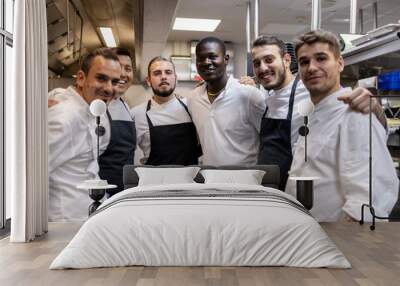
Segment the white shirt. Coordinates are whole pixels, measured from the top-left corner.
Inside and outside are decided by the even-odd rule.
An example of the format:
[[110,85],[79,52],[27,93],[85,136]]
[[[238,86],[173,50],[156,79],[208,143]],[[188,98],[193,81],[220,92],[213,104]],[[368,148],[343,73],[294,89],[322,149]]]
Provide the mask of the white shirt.
[[[267,104],[269,108],[266,117],[270,118],[279,119],[286,119],[288,114],[289,105],[289,101],[292,88],[294,82],[294,78],[291,83],[281,89],[277,90],[270,90],[267,94]],[[309,99],[310,96],[308,91],[305,87],[301,80],[299,80],[296,88],[293,109],[291,125],[291,137],[292,153],[294,149],[294,145],[297,141],[299,135],[298,131],[302,124],[303,126],[304,119],[299,113],[297,107],[298,103],[305,99]]]
[[257,156],[259,145],[259,132],[262,115],[265,110],[265,97],[260,90],[250,86],[242,85],[234,78],[230,77],[224,90],[212,103],[209,102],[205,84],[196,88],[188,98],[188,107],[191,114],[198,133],[203,152],[203,164],[208,165],[255,165],[257,161]]
[[[59,96],[64,98],[57,104],[48,109],[49,180],[49,221],[81,221],[88,217],[88,207],[93,201],[90,199],[86,190],[80,190],[75,188],[86,180],[98,178],[97,149],[97,137],[95,133],[96,124],[95,119],[89,110],[89,106],[72,86],[65,90],[65,94]],[[100,151],[103,152],[108,144],[109,140],[110,132],[108,120],[103,117],[100,122],[106,129],[105,135],[100,138]]]
[[[369,202],[369,116],[351,110],[349,106],[337,100],[338,96],[352,91],[350,88],[340,90],[323,99],[315,108],[309,123],[310,132],[307,138],[308,144],[308,161],[304,161],[304,137],[300,136],[295,148],[294,156],[289,176],[316,176],[321,178],[314,182],[314,205],[311,212],[318,221],[337,221],[341,216],[343,211],[359,221],[361,212],[361,205]],[[397,198],[399,183],[392,160],[386,145],[386,134],[382,125],[377,121],[376,117],[372,115],[372,133],[373,143],[372,156],[373,160],[372,175],[373,204],[377,215],[387,217],[394,205]],[[286,190],[289,194],[296,195],[296,183],[289,179]],[[371,220],[369,209],[365,208],[365,220]]]
[[[153,125],[154,126],[178,124],[183,123],[192,122],[191,117],[175,96],[167,102],[160,104],[155,101],[156,100],[151,99],[151,105],[150,109],[147,113]],[[139,161],[143,164],[146,163],[150,155],[151,147],[149,127],[146,116],[146,112],[148,101],[147,101],[131,109],[131,112],[135,120],[137,144],[143,152],[143,158]],[[185,104],[187,103],[186,98],[180,100]]]

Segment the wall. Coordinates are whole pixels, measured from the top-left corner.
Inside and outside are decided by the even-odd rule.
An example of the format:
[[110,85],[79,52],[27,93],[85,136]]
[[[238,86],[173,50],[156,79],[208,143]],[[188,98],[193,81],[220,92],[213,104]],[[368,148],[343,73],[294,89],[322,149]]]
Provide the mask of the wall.
[[[246,66],[247,56],[246,45],[242,43],[232,44],[234,52],[233,62],[234,64],[234,77],[239,78],[246,74]],[[186,56],[190,57],[190,42],[174,41],[176,42],[167,42],[166,46],[162,54],[165,57],[169,57],[173,55]]]
[[246,45],[244,44],[233,44],[235,56],[234,59],[234,75],[236,78],[240,78],[242,76],[246,75],[247,60],[247,56]]

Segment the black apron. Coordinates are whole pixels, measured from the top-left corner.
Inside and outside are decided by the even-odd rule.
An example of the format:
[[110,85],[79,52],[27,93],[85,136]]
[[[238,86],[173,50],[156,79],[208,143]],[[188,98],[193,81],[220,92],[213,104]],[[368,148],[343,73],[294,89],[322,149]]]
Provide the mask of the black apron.
[[134,154],[136,146],[136,133],[134,121],[130,113],[123,100],[120,98],[122,104],[124,108],[121,112],[127,112],[132,119],[132,121],[118,120],[113,120],[108,110],[107,111],[107,115],[110,122],[110,141],[104,153],[99,158],[99,175],[101,179],[109,181],[107,183],[117,185],[117,188],[107,190],[107,194],[111,196],[123,190],[123,166],[128,164],[132,165],[134,161]]
[[268,111],[268,105],[265,111],[262,120],[260,134],[260,148],[258,158],[258,164],[270,164],[279,165],[280,169],[280,182],[279,189],[284,191],[288,177],[288,172],[290,169],[293,157],[292,158],[291,137],[291,124],[293,109],[295,95],[297,84],[300,78],[297,76],[293,83],[289,100],[289,105],[287,117],[286,119],[279,119],[267,118],[265,117]]
[[[194,165],[198,164],[198,157],[202,154],[199,154],[199,146],[196,129],[193,122],[182,123],[167,125],[154,126],[147,113],[151,107],[151,100],[149,100],[147,105],[146,116],[149,125],[150,143],[151,148],[149,157],[145,165]],[[190,116],[191,117],[187,107],[180,99],[176,97],[179,102]]]

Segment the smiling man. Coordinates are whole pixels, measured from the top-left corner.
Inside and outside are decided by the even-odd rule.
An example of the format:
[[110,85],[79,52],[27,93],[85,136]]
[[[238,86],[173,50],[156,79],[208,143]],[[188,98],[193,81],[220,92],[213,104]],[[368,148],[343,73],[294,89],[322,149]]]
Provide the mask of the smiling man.
[[99,159],[99,175],[101,179],[107,180],[109,184],[115,184],[117,188],[107,190],[107,194],[111,196],[123,190],[123,165],[133,164],[134,160],[134,154],[136,147],[136,136],[135,123],[127,105],[122,98],[122,96],[132,84],[133,75],[132,57],[128,49],[119,47],[111,49],[117,55],[121,68],[121,74],[119,82],[117,86],[116,95],[114,99],[108,104],[106,113],[110,126],[110,138],[109,143],[106,149],[101,155]]
[[[76,85],[65,90],[61,101],[48,110],[49,177],[49,221],[80,221],[86,219],[91,201],[86,190],[77,190],[77,185],[82,184],[85,180],[98,178],[98,167],[96,155],[97,139],[95,132],[96,124],[94,118],[89,109],[90,103],[97,98],[109,103],[116,95],[121,73],[121,67],[116,54],[109,49],[99,49],[89,53],[84,59],[77,74]],[[106,147],[110,133],[106,126],[106,133],[100,144],[102,152]]]
[[[293,161],[290,171],[291,176],[306,176],[319,177],[314,184],[314,206],[310,211],[318,221],[335,221],[347,218],[359,221],[361,212],[361,204],[368,203],[369,179],[369,169],[368,165],[369,155],[369,116],[354,111],[337,99],[352,93],[351,89],[340,87],[340,75],[344,67],[344,61],[340,54],[339,42],[335,35],[327,31],[319,30],[307,33],[299,37],[295,50],[299,65],[301,78],[309,92],[311,100],[316,107],[309,123],[308,148],[308,161],[304,161],[305,144],[304,137],[300,137],[295,149]],[[386,134],[384,128],[373,115],[372,120],[372,154],[373,158],[372,177],[373,202],[377,216],[387,217],[397,198],[399,183],[391,157],[386,146]],[[296,195],[295,181],[289,181],[286,190],[289,194]],[[368,209],[366,209],[367,219],[371,219]]]
[[[303,123],[303,118],[298,111],[298,103],[309,98],[309,93],[300,79],[292,74],[290,69],[291,61],[291,55],[287,52],[285,43],[277,37],[263,35],[255,40],[252,47],[253,68],[258,82],[262,85],[266,92],[267,107],[262,117],[262,121],[260,131],[260,148],[258,158],[258,164],[276,164],[280,166],[281,173],[280,189],[284,190],[288,176],[288,172],[292,161],[292,156],[294,145],[297,141],[300,127]],[[344,95],[338,99],[348,104],[355,110],[366,113],[369,107],[369,99],[371,94],[368,90],[361,88],[357,88],[353,92]],[[372,106],[373,111],[384,125],[387,122],[382,109],[376,99],[373,99]],[[252,79],[244,78],[243,83],[254,83]]]
[[259,142],[258,135],[262,114],[265,108],[264,95],[254,87],[242,85],[235,78],[227,76],[226,69],[229,58],[226,52],[224,43],[219,38],[209,37],[201,40],[196,47],[196,64],[198,73],[206,83],[195,89],[188,99],[188,107],[198,132],[203,152],[203,165],[255,165],[257,161],[257,155]]
[[168,59],[161,57],[155,57],[150,62],[148,66],[148,72],[147,83],[153,92],[152,98],[146,102],[132,109],[135,118],[138,146],[142,149],[144,156],[141,160],[142,164],[153,165],[188,165],[197,164],[200,151],[195,127],[193,123],[187,107],[185,98],[181,99],[174,94],[177,80],[174,64]]
[[[102,121],[102,125],[105,125],[107,131],[101,138],[101,142],[108,142],[107,147],[101,154],[99,161],[99,174],[100,178],[106,180],[110,184],[116,185],[117,188],[106,190],[109,197],[123,190],[123,166],[129,164],[133,164],[134,158],[134,152],[136,148],[136,143],[135,124],[132,116],[126,103],[122,97],[132,84],[133,78],[133,66],[131,53],[125,48],[117,47],[109,50],[115,53],[121,66],[121,76],[116,88],[116,93],[113,99],[107,102],[107,109],[106,118]],[[57,104],[69,96],[68,92],[61,88],[57,88],[49,92],[49,108]]]

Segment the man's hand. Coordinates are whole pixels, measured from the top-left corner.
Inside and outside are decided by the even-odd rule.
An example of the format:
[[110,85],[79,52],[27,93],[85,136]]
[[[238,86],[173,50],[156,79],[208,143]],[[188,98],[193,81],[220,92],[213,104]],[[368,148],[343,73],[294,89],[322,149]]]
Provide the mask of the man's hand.
[[239,83],[246,85],[248,85],[256,87],[256,83],[253,77],[246,76],[242,76],[239,81]]
[[54,99],[48,99],[48,108],[49,108],[59,103],[60,102]]
[[[354,110],[365,114],[370,112],[369,105],[369,101],[372,94],[371,92],[364,88],[359,87],[354,89],[352,93],[342,95],[337,98],[348,105]],[[380,104],[376,98],[371,98],[371,110],[376,116],[383,126],[386,127],[386,118],[383,109]]]
[[[357,87],[359,88],[354,89],[352,93],[346,94],[338,97],[338,100],[340,100],[347,104],[349,104],[352,109],[359,112],[364,113],[369,113],[369,100],[371,95],[372,97],[372,93],[367,90],[368,89]],[[380,105],[379,104],[376,98],[372,98],[371,107],[373,112],[375,111],[376,107],[376,105]]]

